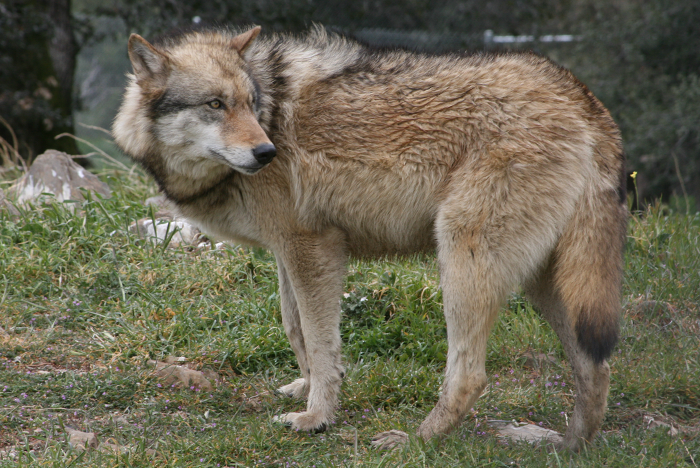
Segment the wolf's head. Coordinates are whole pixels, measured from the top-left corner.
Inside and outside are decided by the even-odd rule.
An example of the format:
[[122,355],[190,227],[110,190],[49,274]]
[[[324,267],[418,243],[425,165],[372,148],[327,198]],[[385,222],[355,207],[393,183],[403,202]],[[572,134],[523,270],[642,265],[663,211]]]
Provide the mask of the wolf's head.
[[132,34],[129,40],[128,50],[134,73],[127,88],[122,106],[113,126],[115,141],[124,151],[146,167],[162,185],[172,175],[190,177],[193,182],[217,176],[225,165],[244,174],[255,174],[275,157],[275,148],[258,122],[260,111],[260,89],[243,57],[246,50],[260,32],[260,26],[236,36],[220,32],[191,33],[161,46],[154,46],[138,35]]

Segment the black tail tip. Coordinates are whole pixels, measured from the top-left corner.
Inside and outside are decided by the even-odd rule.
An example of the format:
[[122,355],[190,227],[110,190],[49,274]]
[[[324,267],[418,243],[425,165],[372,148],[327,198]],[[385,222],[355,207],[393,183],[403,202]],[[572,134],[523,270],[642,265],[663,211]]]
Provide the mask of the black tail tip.
[[576,325],[576,335],[579,345],[584,351],[596,364],[600,364],[610,357],[619,339],[619,320],[617,317],[606,320],[592,320],[588,314],[581,314]]

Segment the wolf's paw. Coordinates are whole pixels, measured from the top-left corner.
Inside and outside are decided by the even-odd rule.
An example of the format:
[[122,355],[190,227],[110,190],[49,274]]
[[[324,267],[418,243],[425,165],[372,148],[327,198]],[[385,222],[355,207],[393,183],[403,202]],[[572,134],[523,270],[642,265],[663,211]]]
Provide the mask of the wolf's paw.
[[541,441],[541,445],[545,445],[548,451],[569,451],[575,453],[580,451],[587,443],[585,439],[580,437],[572,437],[568,434],[563,437],[548,437]]
[[324,432],[327,428],[327,424],[325,420],[321,415],[308,412],[300,412],[296,413],[289,413],[273,417],[273,422],[279,423],[292,427],[293,430],[319,433]]
[[409,435],[403,431],[395,430],[392,430],[380,433],[373,437],[370,444],[375,448],[382,450],[392,450],[404,446],[408,441]]
[[306,384],[306,380],[303,378],[299,378],[289,384],[276,389],[276,392],[285,396],[297,399],[304,399],[308,397],[309,390],[309,386]]

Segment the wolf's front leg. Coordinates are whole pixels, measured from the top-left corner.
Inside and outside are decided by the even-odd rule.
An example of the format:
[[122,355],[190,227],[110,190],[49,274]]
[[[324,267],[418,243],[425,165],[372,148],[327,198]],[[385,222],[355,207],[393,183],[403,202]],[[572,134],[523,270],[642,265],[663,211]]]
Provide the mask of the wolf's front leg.
[[[282,251],[278,254],[287,278],[281,280],[281,287],[287,279],[296,299],[306,365],[302,373],[308,385],[308,403],[306,412],[285,414],[277,419],[298,430],[311,431],[323,431],[331,421],[338,402],[338,396],[344,371],[341,364],[340,309],[339,300],[341,296],[347,258],[344,247],[344,237],[341,231],[329,230],[319,234],[298,236],[286,239]],[[297,340],[295,351],[298,358],[301,353],[297,334],[292,332],[290,338]]]
[[283,325],[293,351],[294,351],[302,376],[291,383],[278,388],[277,392],[286,396],[298,399],[303,399],[307,397],[309,392],[309,368],[306,354],[306,350],[297,301],[283,261],[281,257],[277,256],[281,311]]

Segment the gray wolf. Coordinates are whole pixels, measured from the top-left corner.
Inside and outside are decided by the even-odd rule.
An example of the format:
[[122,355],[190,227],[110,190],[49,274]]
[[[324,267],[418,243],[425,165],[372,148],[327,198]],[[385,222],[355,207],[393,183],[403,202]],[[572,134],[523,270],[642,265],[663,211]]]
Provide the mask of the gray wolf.
[[[185,216],[215,237],[268,248],[275,254],[278,267],[283,324],[301,370],[301,378],[280,388],[281,393],[308,400],[306,411],[280,415],[279,420],[301,431],[322,430],[333,419],[342,378],[339,302],[348,256],[365,258],[437,251],[449,347],[443,388],[438,402],[416,431],[424,440],[447,433],[458,424],[486,386],[486,341],[497,314],[509,293],[519,285],[558,334],[572,367],[577,391],[575,406],[563,444],[575,450],[593,437],[603,421],[609,384],[608,358],[618,338],[623,251],[627,218],[623,152],[618,128],[603,105],[568,71],[537,55],[516,53],[432,56],[399,50],[376,50],[316,28],[303,37],[276,35],[258,38],[259,27],[236,34],[226,31],[194,32],[154,45],[133,34],[127,48],[134,69],[112,131],[118,146],[153,175],[161,190]],[[377,443],[387,446],[407,436],[394,431],[378,435]]]

